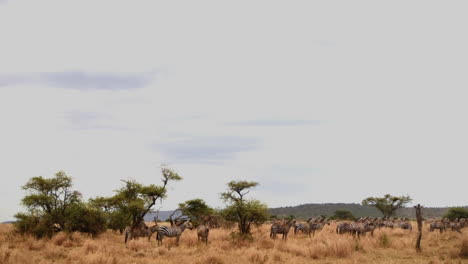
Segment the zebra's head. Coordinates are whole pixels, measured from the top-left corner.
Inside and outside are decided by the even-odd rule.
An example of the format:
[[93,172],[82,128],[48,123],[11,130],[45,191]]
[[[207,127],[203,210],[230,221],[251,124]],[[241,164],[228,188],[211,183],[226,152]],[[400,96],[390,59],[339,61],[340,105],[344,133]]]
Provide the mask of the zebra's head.
[[191,230],[193,229],[193,224],[189,221],[191,220],[186,220],[184,223],[185,227]]

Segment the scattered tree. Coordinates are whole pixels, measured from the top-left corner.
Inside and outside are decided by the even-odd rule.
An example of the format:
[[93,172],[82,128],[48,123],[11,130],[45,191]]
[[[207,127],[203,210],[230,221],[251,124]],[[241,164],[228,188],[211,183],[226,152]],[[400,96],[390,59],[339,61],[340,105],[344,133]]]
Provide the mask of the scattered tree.
[[117,208],[120,213],[121,220],[129,219],[129,222],[132,229],[138,228],[143,223],[145,215],[151,210],[158,200],[162,200],[167,197],[167,183],[174,181],[178,181],[182,179],[177,173],[168,168],[164,167],[162,169],[162,185],[158,186],[153,184],[149,185],[144,185],[132,180],[123,181],[125,186],[116,191],[116,195],[110,198],[111,203]]
[[412,199],[408,196],[393,196],[389,194],[387,194],[383,197],[370,197],[362,201],[362,204],[366,206],[372,206],[377,208],[383,215],[387,217],[394,216],[396,211],[412,201]]
[[28,213],[19,213],[14,216],[19,220],[15,222],[16,230],[23,234],[28,233],[37,237],[52,236],[54,232],[62,230],[67,231],[79,231],[93,234],[97,234],[105,230],[105,225],[99,224],[105,221],[102,214],[90,208],[82,202],[80,193],[72,190],[72,178],[66,175],[64,171],[58,171],[53,178],[33,177],[22,187],[28,194],[22,199],[22,203],[27,209]]
[[267,205],[257,200],[249,200],[245,199],[245,195],[247,195],[252,188],[256,187],[259,183],[244,181],[232,181],[228,183],[228,190],[221,194],[221,199],[229,205],[221,212],[225,220],[237,222],[240,234],[243,235],[249,235],[251,232],[251,224],[260,225],[270,218],[268,213]]
[[332,219],[339,220],[355,220],[356,218],[350,211],[344,210],[336,210],[333,216],[332,215]]
[[192,223],[196,226],[198,226],[203,221],[202,217],[209,216],[215,214],[215,210],[207,205],[203,199],[192,199],[179,204],[179,208],[178,208],[181,212],[182,214],[190,218]]
[[449,208],[449,209],[447,212],[443,217],[447,218],[452,221],[456,219],[457,218],[468,218],[468,211],[466,208],[460,207],[451,207],[453,208]]

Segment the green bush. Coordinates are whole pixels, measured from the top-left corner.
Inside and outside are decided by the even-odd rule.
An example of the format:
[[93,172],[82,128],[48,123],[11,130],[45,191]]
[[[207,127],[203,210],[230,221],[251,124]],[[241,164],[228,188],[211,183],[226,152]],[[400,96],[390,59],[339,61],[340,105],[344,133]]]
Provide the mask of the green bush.
[[107,221],[105,213],[97,209],[88,206],[84,203],[78,203],[80,204],[75,204],[69,208],[69,213],[66,220],[65,230],[69,232],[81,232],[88,233],[94,236],[99,234],[105,231],[107,227],[106,224]]
[[452,207],[454,208],[450,208],[446,214],[445,213],[444,217],[447,218],[452,221],[453,220],[457,218],[468,218],[468,210],[464,208],[460,207]]
[[344,210],[337,210],[332,217],[332,219],[337,220],[355,220],[356,218],[350,211]]

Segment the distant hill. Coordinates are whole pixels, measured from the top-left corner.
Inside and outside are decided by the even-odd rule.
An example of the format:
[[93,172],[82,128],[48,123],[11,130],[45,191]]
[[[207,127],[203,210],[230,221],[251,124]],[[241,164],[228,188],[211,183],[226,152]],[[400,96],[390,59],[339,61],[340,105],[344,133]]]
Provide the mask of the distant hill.
[[[359,217],[369,216],[372,217],[380,217],[383,215],[376,208],[354,203],[324,203],[322,204],[303,204],[295,206],[291,206],[275,208],[270,208],[269,211],[271,215],[275,215],[279,217],[286,217],[292,215],[296,218],[301,219],[306,219],[312,217],[323,215],[330,216],[334,215],[335,211],[340,210],[346,210],[351,212],[354,216]],[[449,207],[423,207],[423,218],[435,218],[440,217],[448,211]],[[415,218],[415,212],[413,207],[407,207],[398,210],[396,217]],[[173,211],[159,211],[159,220],[166,220]],[[153,221],[156,214],[154,213],[150,213],[145,216],[145,221]],[[463,207],[468,209],[468,206]]]
[[2,224],[8,224],[16,222],[14,221],[6,221],[4,222],[0,223]]
[[[312,217],[321,215],[332,216],[336,210],[346,210],[351,212],[354,216],[359,217],[369,216],[372,217],[380,217],[383,215],[376,208],[354,203],[325,203],[323,204],[304,204],[296,206],[292,206],[268,209],[271,214],[280,217],[292,215],[296,218],[301,218],[306,219]],[[439,208],[435,207],[430,207],[426,208],[423,208],[423,217],[428,218],[440,217],[448,211],[449,207],[443,207]],[[398,210],[396,216],[399,217],[415,218],[415,212],[413,207],[407,207]]]
[[[164,221],[169,218],[169,216],[174,212],[172,211],[159,211],[158,216],[158,218],[160,221]],[[156,216],[156,213],[154,212],[152,212],[145,215],[144,221],[149,222],[153,221]],[[176,217],[180,215],[179,213],[176,213],[175,216]]]

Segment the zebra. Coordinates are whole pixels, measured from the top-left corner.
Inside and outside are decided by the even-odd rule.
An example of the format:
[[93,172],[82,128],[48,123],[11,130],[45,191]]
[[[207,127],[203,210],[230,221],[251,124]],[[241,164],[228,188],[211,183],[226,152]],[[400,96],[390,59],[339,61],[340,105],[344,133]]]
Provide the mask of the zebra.
[[450,227],[452,231],[457,231],[455,232],[463,233],[460,231],[462,227],[460,223],[458,222],[453,222],[449,224],[449,228]]
[[282,234],[282,240],[286,240],[291,227],[295,225],[296,221],[291,219],[286,222],[287,223],[281,224],[277,222],[273,223],[271,227],[270,237],[273,239],[275,239],[277,234]]
[[298,223],[294,225],[294,234],[297,234],[298,231],[300,231],[305,234],[307,234],[310,238],[310,229],[308,224],[302,223]]
[[398,222],[398,226],[403,229],[405,230],[409,230],[412,231],[412,226],[410,222],[405,222],[407,221],[399,223]]
[[366,231],[367,233],[367,228],[368,224],[365,222],[355,222],[351,224],[351,233],[355,236],[357,235],[359,238],[361,235],[365,235]]
[[430,230],[428,231],[432,232],[436,229],[439,229],[440,233],[443,233],[446,229],[447,225],[448,224],[442,221],[436,221],[438,222],[434,222],[430,224]]
[[373,236],[376,226],[373,220],[368,217],[362,217],[364,218],[360,218],[353,223],[350,223],[349,232],[353,234],[353,236],[357,236],[360,237],[361,235],[365,235],[368,232],[370,232],[372,237]]
[[127,241],[130,239],[131,240],[140,237],[147,237],[149,242],[150,241],[152,234],[157,231],[158,227],[158,226],[157,222],[156,225],[149,227],[143,222],[140,223],[140,224],[133,228],[128,226],[125,230],[125,245],[127,245]]
[[176,237],[176,244],[179,245],[180,236],[181,236],[185,229],[187,229],[187,228],[191,230],[193,229],[193,226],[190,221],[191,220],[187,220],[185,221],[179,225],[173,226],[174,227],[163,226],[159,226],[156,231],[157,231],[157,235],[156,238],[158,242],[158,245],[162,245],[162,241],[164,237]]
[[337,234],[352,233],[352,224],[347,222],[342,222],[337,224],[336,231]]
[[209,230],[209,225],[199,225],[197,228],[197,233],[198,241],[205,242],[206,246],[208,242],[208,237],[210,229]]
[[330,222],[326,219],[321,218],[317,220],[315,221],[317,222],[313,222],[313,219],[309,220],[309,229],[313,236],[315,236],[315,232],[318,231],[322,230],[325,225],[330,225]]

